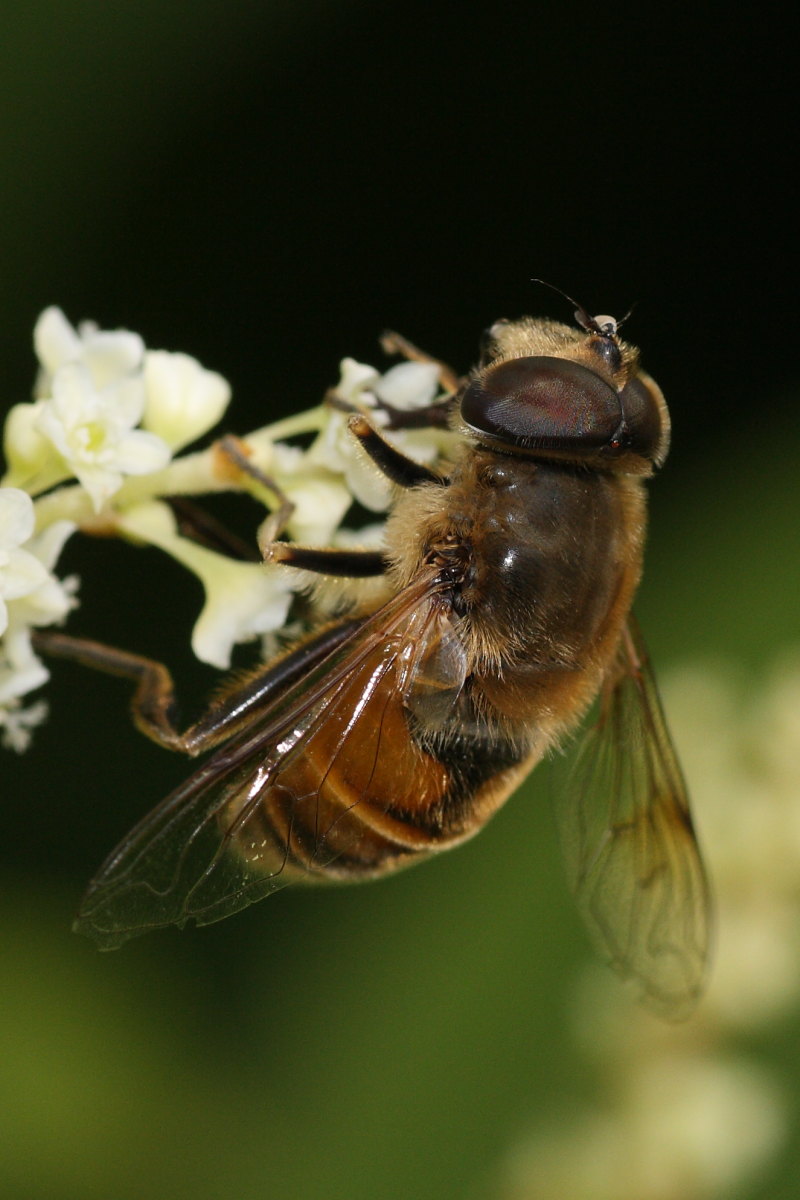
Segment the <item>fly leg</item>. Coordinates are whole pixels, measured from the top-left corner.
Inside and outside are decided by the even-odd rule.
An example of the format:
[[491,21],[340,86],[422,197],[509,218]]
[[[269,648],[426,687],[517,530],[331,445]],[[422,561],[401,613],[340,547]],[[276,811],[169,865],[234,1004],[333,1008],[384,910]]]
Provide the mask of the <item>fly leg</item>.
[[404,454],[382,438],[362,414],[355,414],[348,420],[349,431],[356,437],[365,451],[385,475],[394,483],[403,488],[411,488],[423,483],[447,484],[446,478]]
[[249,477],[260,489],[271,493],[278,499],[278,506],[262,525],[259,541],[261,545],[271,542],[278,538],[285,528],[292,515],[295,506],[278,484],[250,461],[247,454],[246,445],[233,436],[229,435],[222,438],[218,444],[219,452],[227,461],[234,470]]
[[386,559],[380,550],[373,550],[305,547],[279,541],[263,545],[264,561],[277,563],[316,573],[343,578],[366,578],[384,574],[386,570]]
[[[381,551],[307,547],[302,547],[279,541],[272,541],[262,531],[259,542],[265,560],[317,573],[346,578],[362,578],[380,575],[386,572],[387,560]],[[407,456],[383,439],[362,414],[356,413],[349,418],[349,430],[386,477],[398,486],[408,489],[426,482],[443,486],[447,483],[446,478]]]
[[[381,551],[307,547],[302,547],[279,541],[270,542],[261,537],[260,544],[265,560],[317,573],[340,577],[359,578],[381,575],[387,570],[387,560]],[[405,455],[381,437],[363,415],[356,413],[349,418],[348,427],[365,451],[386,477],[398,486],[408,489],[424,483],[432,483],[443,487],[448,482],[445,478]]]
[[166,500],[176,517],[180,534],[198,544],[236,560],[255,562],[260,561],[260,554],[255,546],[237,535],[200,505],[185,496],[167,496]]
[[139,730],[161,746],[195,756],[228,739],[343,643],[361,625],[358,619],[340,621],[305,641],[275,662],[256,671],[215,700],[198,720],[181,732],[176,723],[175,685],[169,669],[158,661],[91,640],[46,629],[36,631],[32,638],[35,649],[48,656],[72,661],[107,674],[127,679],[135,685],[131,706],[134,723]]

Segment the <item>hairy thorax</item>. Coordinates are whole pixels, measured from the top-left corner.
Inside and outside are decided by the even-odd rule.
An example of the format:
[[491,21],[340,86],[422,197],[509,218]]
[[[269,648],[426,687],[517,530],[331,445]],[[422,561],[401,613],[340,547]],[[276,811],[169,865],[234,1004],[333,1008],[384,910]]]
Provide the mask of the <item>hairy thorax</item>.
[[467,654],[472,698],[477,708],[512,729],[517,723],[536,730],[546,743],[574,724],[593,697],[614,656],[640,573],[645,519],[643,486],[638,478],[543,463],[470,447],[453,469],[444,505],[440,487],[422,487],[401,497],[390,519],[387,543],[399,548],[392,569],[397,583],[406,583],[424,561],[437,557],[454,568],[453,611]]

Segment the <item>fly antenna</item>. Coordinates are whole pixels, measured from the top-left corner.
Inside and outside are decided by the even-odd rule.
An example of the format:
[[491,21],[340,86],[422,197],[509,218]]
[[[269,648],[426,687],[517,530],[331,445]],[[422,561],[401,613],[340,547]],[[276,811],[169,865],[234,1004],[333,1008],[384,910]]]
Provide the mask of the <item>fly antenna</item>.
[[607,314],[592,316],[584,306],[578,303],[575,299],[558,287],[540,278],[534,278],[530,281],[547,287],[558,294],[574,307],[574,318],[577,324],[587,332],[596,334],[606,338],[614,338],[621,327],[630,316],[635,306],[635,302],[629,308],[624,317],[619,320]]

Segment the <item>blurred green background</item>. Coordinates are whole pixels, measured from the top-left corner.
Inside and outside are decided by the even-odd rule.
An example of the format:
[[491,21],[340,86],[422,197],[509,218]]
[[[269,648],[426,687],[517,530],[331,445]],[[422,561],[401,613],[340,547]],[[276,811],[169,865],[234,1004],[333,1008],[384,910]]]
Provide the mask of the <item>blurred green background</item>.
[[[316,402],[345,354],[377,363],[376,335],[391,326],[464,370],[474,358],[480,330],[497,317],[541,311],[568,321],[569,309],[529,280],[534,274],[561,286],[593,311],[620,313],[639,301],[627,331],[670,400],[675,429],[672,459],[653,487],[651,541],[639,613],[658,664],[730,658],[753,687],[775,655],[798,636],[797,205],[786,183],[794,164],[793,72],[785,30],[711,6],[566,6],[223,0],[141,3],[35,3],[6,14],[0,56],[0,293],[3,406],[27,397],[33,377],[31,327],[44,306],[141,332],[150,347],[187,350],[234,383],[230,424],[240,432]],[[204,932],[162,933],[104,957],[68,932],[71,914],[92,871],[123,832],[182,776],[185,767],[128,729],[124,687],[60,666],[50,691],[51,718],[28,757],[1,762],[3,939],[0,1019],[0,1195],[28,1200],[180,1197],[471,1198],[489,1194],[495,1164],[527,1125],[589,1087],[563,1018],[573,981],[588,953],[564,886],[545,779],[534,778],[476,842],[388,883],[341,891],[288,892]],[[83,604],[71,627],[175,663],[184,692],[202,694],[214,677],[188,660],[184,643],[199,599],[192,582],[157,556],[102,543],[70,544],[63,566],[83,575]],[[762,1047],[800,1096],[800,1018]],[[796,1197],[800,1134],[752,1196]]]

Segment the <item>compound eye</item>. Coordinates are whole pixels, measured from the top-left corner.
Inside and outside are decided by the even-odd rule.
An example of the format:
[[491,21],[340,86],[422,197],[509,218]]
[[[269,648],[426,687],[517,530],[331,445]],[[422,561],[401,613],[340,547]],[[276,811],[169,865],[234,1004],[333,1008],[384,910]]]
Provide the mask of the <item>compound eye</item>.
[[661,465],[668,452],[670,432],[669,422],[661,393],[652,380],[638,377],[631,380],[621,392],[619,398],[624,416],[627,435],[626,446],[632,453]]
[[569,360],[547,356],[530,356],[501,362],[468,385],[461,402],[461,414],[467,425],[490,441],[521,449],[567,453],[572,457],[590,456],[611,443],[619,430],[621,419],[620,397],[606,381],[589,369]]

